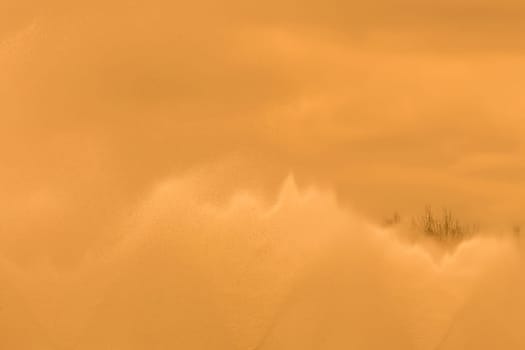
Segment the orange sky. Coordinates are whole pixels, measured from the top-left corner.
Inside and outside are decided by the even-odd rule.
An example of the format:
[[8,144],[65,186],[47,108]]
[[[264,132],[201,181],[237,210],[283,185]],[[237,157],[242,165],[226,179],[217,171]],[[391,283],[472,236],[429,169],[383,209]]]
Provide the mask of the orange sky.
[[[448,206],[477,221],[511,224],[521,220],[523,200],[522,89],[525,73],[522,63],[522,20],[525,9],[519,1],[448,1],[436,3],[395,0],[370,4],[332,1],[316,2],[269,1],[257,6],[231,0],[220,4],[202,1],[192,3],[96,1],[73,5],[66,1],[2,1],[0,24],[1,171],[0,184],[7,208],[4,214],[10,229],[25,231],[21,218],[39,215],[41,205],[52,211],[43,224],[54,232],[70,230],[80,220],[86,227],[113,220],[113,215],[160,180],[200,166],[224,164],[222,188],[262,186],[269,191],[292,171],[300,184],[311,183],[334,188],[342,201],[378,219],[397,211],[411,215],[425,205]],[[77,232],[86,242],[92,233]]]
[[76,269],[87,256],[109,247],[126,232],[121,226],[163,182],[186,176],[195,178],[208,201],[221,204],[239,190],[250,191],[272,204],[284,179],[292,173],[301,189],[313,186],[334,192],[341,207],[350,208],[376,222],[396,211],[409,218],[427,205],[450,207],[462,217],[486,227],[506,229],[523,221],[525,198],[524,100],[525,4],[516,0],[446,0],[442,1],[382,0],[373,2],[272,0],[257,4],[238,0],[189,2],[122,0],[72,2],[60,0],[1,0],[0,7],[0,255],[15,266],[49,266],[59,269]]

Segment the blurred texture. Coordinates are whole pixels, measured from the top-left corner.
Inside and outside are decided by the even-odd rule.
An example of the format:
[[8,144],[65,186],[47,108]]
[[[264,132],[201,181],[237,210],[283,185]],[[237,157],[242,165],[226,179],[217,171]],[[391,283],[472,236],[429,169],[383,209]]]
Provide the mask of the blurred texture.
[[[525,288],[519,236],[525,202],[524,130],[523,112],[525,4],[512,0],[450,1],[379,0],[375,2],[270,0],[260,4],[237,1],[123,1],[3,0],[0,6],[0,347],[7,349],[388,349],[525,349],[523,292]],[[481,232],[448,251],[426,240],[414,240],[407,225],[381,226],[385,218],[398,211],[403,219],[418,215],[426,205],[447,208],[468,222],[478,224]]]

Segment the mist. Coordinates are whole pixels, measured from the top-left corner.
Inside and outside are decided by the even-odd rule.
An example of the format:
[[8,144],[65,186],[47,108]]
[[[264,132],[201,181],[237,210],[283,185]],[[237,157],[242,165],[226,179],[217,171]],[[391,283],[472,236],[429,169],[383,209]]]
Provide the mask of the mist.
[[525,344],[523,330],[525,306],[520,297],[525,288],[520,243],[514,236],[479,235],[460,243],[455,249],[437,252],[424,241],[407,241],[399,231],[404,228],[386,228],[340,206],[334,193],[313,187],[299,188],[292,175],[285,180],[274,199],[265,199],[253,192],[243,191],[218,199],[213,190],[212,182],[191,174],[184,177],[166,179],[123,215],[105,242],[87,253],[77,265],[62,269],[42,262],[32,266],[20,267],[4,258],[1,269],[2,286],[0,320],[2,332],[1,345],[7,349],[148,349],[182,348],[187,349],[465,349],[492,349],[505,343],[505,349],[521,349]]
[[[525,349],[523,243],[520,234],[525,203],[523,67],[524,5],[514,0],[420,2],[408,0],[366,2],[269,0],[258,4],[235,0],[215,1],[115,0],[98,1],[30,0],[1,0],[0,5],[0,348],[8,350],[177,349],[257,350],[362,349]],[[452,213],[463,226],[480,228],[447,245],[413,225],[428,206]]]

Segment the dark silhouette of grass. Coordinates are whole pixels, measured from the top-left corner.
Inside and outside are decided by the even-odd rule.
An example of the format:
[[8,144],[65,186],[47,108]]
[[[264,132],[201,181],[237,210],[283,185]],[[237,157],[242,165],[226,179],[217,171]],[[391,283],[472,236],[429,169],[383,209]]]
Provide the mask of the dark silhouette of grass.
[[387,218],[383,221],[383,226],[387,226],[386,227],[398,225],[401,221],[401,217],[398,212],[394,212],[392,216]]
[[413,222],[415,229],[427,236],[443,243],[452,244],[458,243],[476,233],[478,229],[475,225],[470,225],[463,223],[448,209],[443,209],[441,215],[437,215],[430,206],[427,206],[424,213],[420,216],[415,218]]

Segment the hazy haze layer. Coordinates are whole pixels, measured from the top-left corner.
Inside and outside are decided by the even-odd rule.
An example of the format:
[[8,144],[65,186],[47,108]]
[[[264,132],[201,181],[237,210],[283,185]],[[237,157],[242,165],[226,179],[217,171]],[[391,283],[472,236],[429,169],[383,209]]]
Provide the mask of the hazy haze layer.
[[[0,348],[11,349],[302,349],[525,349],[521,242],[504,233],[522,223],[525,200],[524,99],[525,5],[515,0],[451,1],[380,0],[375,2],[270,0],[258,5],[235,0],[219,2],[123,1],[2,0],[0,10]],[[404,228],[383,228],[379,223],[397,211],[407,223],[428,204],[448,207],[467,221],[480,224],[483,234],[446,253],[429,243],[407,244]]]

